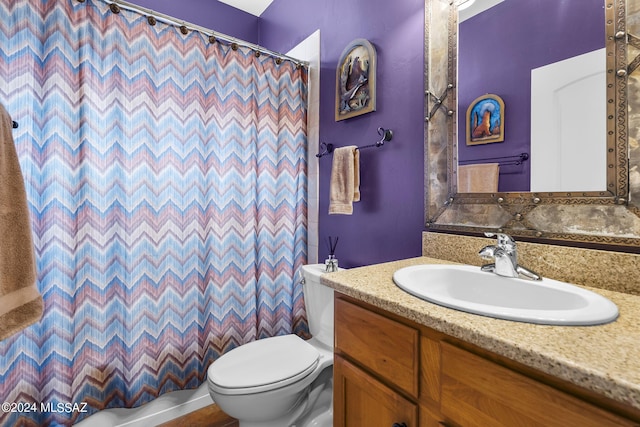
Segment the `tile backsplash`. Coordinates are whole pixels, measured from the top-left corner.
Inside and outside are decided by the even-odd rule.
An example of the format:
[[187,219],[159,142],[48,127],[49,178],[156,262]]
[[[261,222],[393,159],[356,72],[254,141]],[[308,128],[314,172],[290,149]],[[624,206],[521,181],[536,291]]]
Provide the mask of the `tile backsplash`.
[[[586,286],[631,294],[640,295],[640,255],[619,252],[523,242],[517,242],[519,264],[538,273],[545,277]],[[484,246],[494,244],[495,240],[490,238],[465,236],[441,233],[423,232],[422,244],[422,254],[429,257],[467,264],[481,266],[484,262],[477,253]]]

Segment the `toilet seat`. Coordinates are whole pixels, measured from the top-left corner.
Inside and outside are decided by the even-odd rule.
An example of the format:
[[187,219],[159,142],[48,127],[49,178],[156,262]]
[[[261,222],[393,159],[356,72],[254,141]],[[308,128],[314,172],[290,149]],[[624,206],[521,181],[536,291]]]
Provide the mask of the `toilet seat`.
[[317,349],[296,335],[285,335],[255,341],[236,348],[217,359],[208,369],[209,386],[218,393],[229,395],[252,394],[277,389],[296,382],[312,373],[319,362],[320,355]]

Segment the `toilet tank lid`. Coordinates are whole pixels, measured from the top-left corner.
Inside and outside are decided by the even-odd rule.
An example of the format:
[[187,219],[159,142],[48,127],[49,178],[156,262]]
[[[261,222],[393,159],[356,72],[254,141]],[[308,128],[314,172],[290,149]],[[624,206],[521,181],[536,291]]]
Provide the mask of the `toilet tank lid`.
[[[326,273],[326,266],[323,264],[308,264],[302,266],[302,270],[305,274],[313,277],[319,280],[320,276],[321,276]],[[342,268],[338,268],[339,271],[343,270]]]
[[317,349],[296,335],[284,335],[255,341],[238,347],[225,354],[215,361],[208,371],[209,380],[218,386],[228,389],[258,387],[270,384],[278,383],[297,376],[305,371],[309,371],[318,363],[319,353]]

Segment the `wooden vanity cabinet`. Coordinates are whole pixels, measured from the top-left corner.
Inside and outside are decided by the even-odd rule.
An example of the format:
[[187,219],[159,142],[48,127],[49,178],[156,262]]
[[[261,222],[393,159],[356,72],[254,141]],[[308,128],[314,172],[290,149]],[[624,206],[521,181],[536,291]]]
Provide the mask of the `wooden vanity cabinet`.
[[556,427],[577,427],[640,426],[640,411],[620,405],[526,367],[385,311],[336,293],[335,308],[334,417],[334,426],[339,427]]

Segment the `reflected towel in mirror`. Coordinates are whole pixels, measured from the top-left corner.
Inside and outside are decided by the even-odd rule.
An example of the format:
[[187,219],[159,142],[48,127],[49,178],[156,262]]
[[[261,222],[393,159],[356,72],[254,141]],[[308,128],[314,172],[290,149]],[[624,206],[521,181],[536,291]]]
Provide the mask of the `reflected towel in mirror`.
[[483,163],[485,164],[462,165],[458,166],[458,192],[463,193],[493,193],[498,191],[499,163]]

